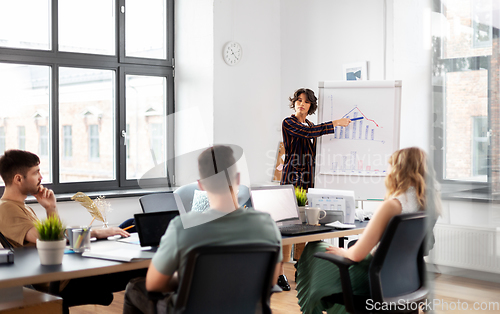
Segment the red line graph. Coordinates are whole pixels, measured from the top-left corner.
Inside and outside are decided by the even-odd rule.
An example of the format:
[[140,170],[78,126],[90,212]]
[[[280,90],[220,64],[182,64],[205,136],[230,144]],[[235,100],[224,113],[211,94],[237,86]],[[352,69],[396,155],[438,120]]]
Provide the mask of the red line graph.
[[365,119],[372,122],[377,126],[375,127],[384,128],[379,125],[379,124],[375,122],[376,121],[368,118],[367,118],[365,114],[356,106],[355,108],[354,108],[343,116],[342,118],[344,118],[350,113],[356,109],[360,112]]

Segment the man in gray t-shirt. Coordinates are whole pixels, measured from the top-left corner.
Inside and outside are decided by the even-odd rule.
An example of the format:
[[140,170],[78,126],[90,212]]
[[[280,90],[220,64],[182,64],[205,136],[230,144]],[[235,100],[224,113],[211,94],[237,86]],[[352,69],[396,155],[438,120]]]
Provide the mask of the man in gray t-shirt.
[[[236,170],[236,162],[231,148],[227,146],[214,146],[201,153],[198,159],[198,163],[200,175],[199,188],[206,191],[212,208],[205,212],[189,212],[172,220],[161,240],[159,248],[150,265],[146,278],[137,278],[131,281],[127,287],[125,296],[123,313],[149,313],[154,312],[154,305],[146,298],[147,291],[172,292],[176,290],[178,282],[177,274],[182,274],[187,261],[187,255],[193,248],[206,245],[228,245],[258,243],[272,244],[281,246],[281,235],[275,223],[268,214],[245,208],[240,208],[237,199],[237,193],[239,182],[239,174]],[[277,268],[283,258],[280,251]],[[276,284],[278,272],[275,272],[274,281]]]

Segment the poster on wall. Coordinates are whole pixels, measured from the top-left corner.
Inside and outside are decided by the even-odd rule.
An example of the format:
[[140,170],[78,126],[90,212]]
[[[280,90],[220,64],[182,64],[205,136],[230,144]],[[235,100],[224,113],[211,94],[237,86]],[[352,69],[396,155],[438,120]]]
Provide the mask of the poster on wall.
[[367,67],[367,62],[365,61],[366,62],[361,62],[346,64],[343,65],[343,76],[344,80],[349,81],[368,80]]

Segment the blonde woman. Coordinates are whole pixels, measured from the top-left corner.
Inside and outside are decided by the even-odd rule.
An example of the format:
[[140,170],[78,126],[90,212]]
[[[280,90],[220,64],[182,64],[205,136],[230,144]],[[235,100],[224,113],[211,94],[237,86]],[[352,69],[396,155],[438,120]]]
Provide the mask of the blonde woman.
[[[350,268],[353,291],[355,295],[369,295],[368,267],[372,258],[371,252],[375,250],[391,218],[402,213],[411,213],[425,210],[429,205],[425,195],[437,195],[426,186],[426,177],[429,173],[427,166],[425,152],[418,148],[413,147],[396,151],[389,159],[389,168],[385,183],[387,190],[385,200],[374,214],[360,238],[354,245],[347,249],[330,246],[323,242],[314,242],[307,245],[297,266],[297,295],[299,304],[303,313],[321,313],[326,310],[330,313],[345,313],[345,309],[342,305],[336,304],[332,306],[320,300],[324,297],[336,293],[342,292],[338,268],[326,261],[312,257],[317,252],[325,252],[345,257],[359,263]],[[432,197],[432,207],[440,211],[440,202],[439,198]]]

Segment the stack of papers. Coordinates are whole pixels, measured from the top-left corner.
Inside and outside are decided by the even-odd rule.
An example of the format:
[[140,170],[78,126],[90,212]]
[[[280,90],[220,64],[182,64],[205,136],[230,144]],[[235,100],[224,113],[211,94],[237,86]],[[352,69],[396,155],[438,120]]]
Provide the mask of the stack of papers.
[[150,259],[154,256],[154,252],[148,251],[139,250],[121,249],[112,249],[114,250],[98,251],[93,251],[91,250],[83,252],[82,255],[84,257],[89,257],[103,259],[118,261],[127,262],[135,261],[139,260]]
[[333,227],[339,229],[351,229],[357,227],[353,224],[344,224],[339,221],[334,221],[336,222],[329,223],[324,226]]

